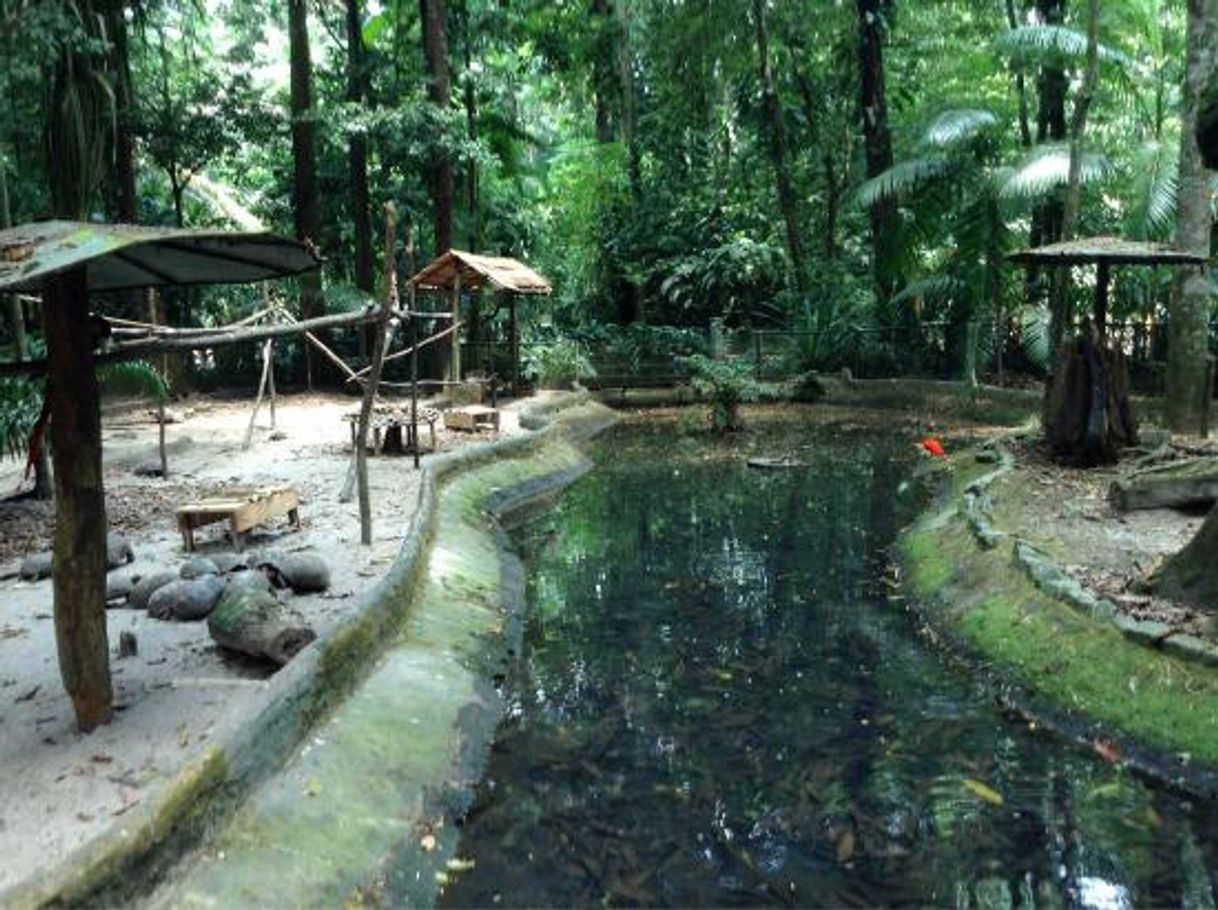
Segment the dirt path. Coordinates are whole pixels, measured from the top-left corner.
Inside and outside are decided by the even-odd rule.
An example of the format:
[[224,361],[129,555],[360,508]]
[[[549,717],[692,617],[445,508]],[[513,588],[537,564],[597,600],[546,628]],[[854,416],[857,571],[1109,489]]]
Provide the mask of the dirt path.
[[[111,661],[117,709],[113,722],[87,736],[76,733],[70,704],[60,684],[55,648],[50,580],[31,583],[11,579],[0,582],[0,766],[5,770],[0,797],[0,890],[56,862],[143,800],[200,754],[213,728],[226,713],[258,693],[268,669],[221,653],[209,638],[205,623],[160,622],[129,608],[108,611],[108,630],[112,649],[123,631],[136,635],[138,655]],[[349,428],[342,415],[358,407],[354,398],[295,394],[281,399],[274,434],[264,408],[250,450],[241,449],[251,403],[203,399],[175,406],[185,419],[168,427],[170,479],[136,477],[132,468],[156,458],[156,423],[141,409],[104,420],[105,478],[110,526],[128,535],[137,557],[125,571],[176,570],[184,560],[173,508],[201,494],[225,485],[293,484],[301,495],[302,530],[296,533],[279,522],[250,537],[249,548],[316,549],[330,564],[333,584],[324,594],[290,598],[320,635],[358,604],[394,559],[418,499],[420,476],[409,457],[369,458],[374,513],[374,543],[360,547],[357,504],[337,501],[350,459]],[[0,503],[0,565],[50,546],[51,512],[43,503]],[[230,550],[216,526],[197,532],[200,554]],[[450,432],[437,427],[438,449],[448,450],[488,436]],[[0,465],[0,490],[13,490],[19,481],[19,465],[7,460]],[[502,411],[500,434],[520,433],[512,405]]]

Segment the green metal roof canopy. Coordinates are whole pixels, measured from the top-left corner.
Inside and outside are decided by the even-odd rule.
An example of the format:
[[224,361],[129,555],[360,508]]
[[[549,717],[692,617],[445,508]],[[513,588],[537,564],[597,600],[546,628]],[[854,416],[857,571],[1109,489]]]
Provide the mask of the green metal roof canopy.
[[219,230],[178,229],[47,220],[0,231],[0,291],[38,293],[49,279],[83,266],[89,292],[111,291],[156,286],[243,283],[296,275],[319,267],[320,257],[307,245],[268,233],[236,233]]

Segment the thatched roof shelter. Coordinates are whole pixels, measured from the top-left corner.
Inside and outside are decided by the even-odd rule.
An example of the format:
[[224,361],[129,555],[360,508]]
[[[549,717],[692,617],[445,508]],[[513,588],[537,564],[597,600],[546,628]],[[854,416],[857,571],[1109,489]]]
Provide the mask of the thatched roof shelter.
[[412,280],[416,288],[424,290],[451,290],[456,287],[473,290],[489,286],[498,290],[521,294],[549,294],[552,290],[550,283],[543,277],[517,260],[506,257],[492,257],[455,250],[450,250],[421,270]]
[[549,295],[553,289],[547,279],[513,258],[486,256],[450,249],[431,263],[411,279],[415,289],[450,292],[451,296],[451,342],[450,379],[454,382],[460,381],[460,295],[463,290],[476,290],[488,287],[509,294],[509,341],[511,364],[511,384],[514,390],[519,381],[519,352],[515,295]]
[[1010,261],[1025,265],[1048,266],[1065,266],[1095,264],[1120,265],[1150,265],[1201,264],[1206,261],[1206,257],[1159,243],[1129,240],[1107,236],[1100,236],[1056,243],[1017,252],[1008,257]]
[[90,293],[157,286],[244,283],[294,275],[319,267],[320,259],[311,249],[295,241],[265,233],[236,233],[210,229],[200,230],[46,220],[0,231],[0,291],[38,293],[49,279],[81,267]]

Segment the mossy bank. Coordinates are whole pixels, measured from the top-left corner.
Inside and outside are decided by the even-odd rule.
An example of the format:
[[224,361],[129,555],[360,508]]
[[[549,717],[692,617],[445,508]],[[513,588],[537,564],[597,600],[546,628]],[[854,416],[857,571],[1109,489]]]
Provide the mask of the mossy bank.
[[903,533],[896,547],[904,582],[901,601],[917,614],[929,635],[990,680],[1000,701],[1032,726],[1047,728],[1120,763],[1185,790],[1207,796],[1218,795],[1218,670],[1199,653],[1183,658],[1163,648],[1163,638],[1145,634],[1072,583],[1044,584],[1045,565],[1029,563],[1030,546],[978,514],[978,498],[1019,495],[1014,481],[995,494],[993,484],[1009,467],[1009,456],[964,451],[930,473],[931,484],[937,488],[934,505]]

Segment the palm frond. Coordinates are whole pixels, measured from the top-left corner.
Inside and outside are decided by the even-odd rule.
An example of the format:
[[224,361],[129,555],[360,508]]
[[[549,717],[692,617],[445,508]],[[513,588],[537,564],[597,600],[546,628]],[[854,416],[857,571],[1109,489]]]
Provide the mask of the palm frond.
[[40,415],[42,406],[42,391],[39,383],[23,378],[0,378],[0,454],[16,458],[24,457],[31,433]]
[[[998,51],[1016,62],[1033,63],[1043,62],[1047,59],[1063,59],[1082,62],[1087,54],[1087,39],[1084,33],[1058,25],[1030,25],[1010,29],[997,38],[994,45]],[[1115,64],[1123,68],[1131,64],[1130,58],[1125,54],[1113,48],[1101,44],[1098,48],[1098,56],[1101,61]]]
[[160,403],[167,399],[169,390],[165,381],[157,370],[145,361],[114,362],[99,366],[96,371],[100,390],[103,395],[144,397]]
[[[1032,198],[1041,196],[1057,187],[1066,185],[1069,178],[1070,150],[1066,144],[1042,145],[1032,151],[1013,171],[1000,189],[1000,196],[1007,198]],[[1114,172],[1114,167],[1107,157],[1097,152],[1084,152],[1081,157],[1080,180],[1084,185],[1107,178]]]
[[967,290],[965,284],[954,276],[939,274],[912,281],[891,297],[891,304],[898,304],[911,300],[920,299],[934,301],[946,301],[964,294]]
[[955,109],[946,111],[937,116],[928,127],[922,139],[924,145],[937,148],[947,148],[972,138],[980,133],[997,125],[999,120],[991,112],[981,109]]
[[1125,220],[1125,235],[1135,239],[1162,239],[1167,237],[1174,224],[1177,193],[1177,151],[1165,143],[1154,141],[1144,144],[1133,156],[1133,180],[1130,188],[1129,205]]
[[940,155],[927,155],[899,162],[877,176],[866,181],[857,189],[856,200],[861,207],[868,208],[880,201],[908,192],[933,180],[947,172],[951,166],[950,158]]

